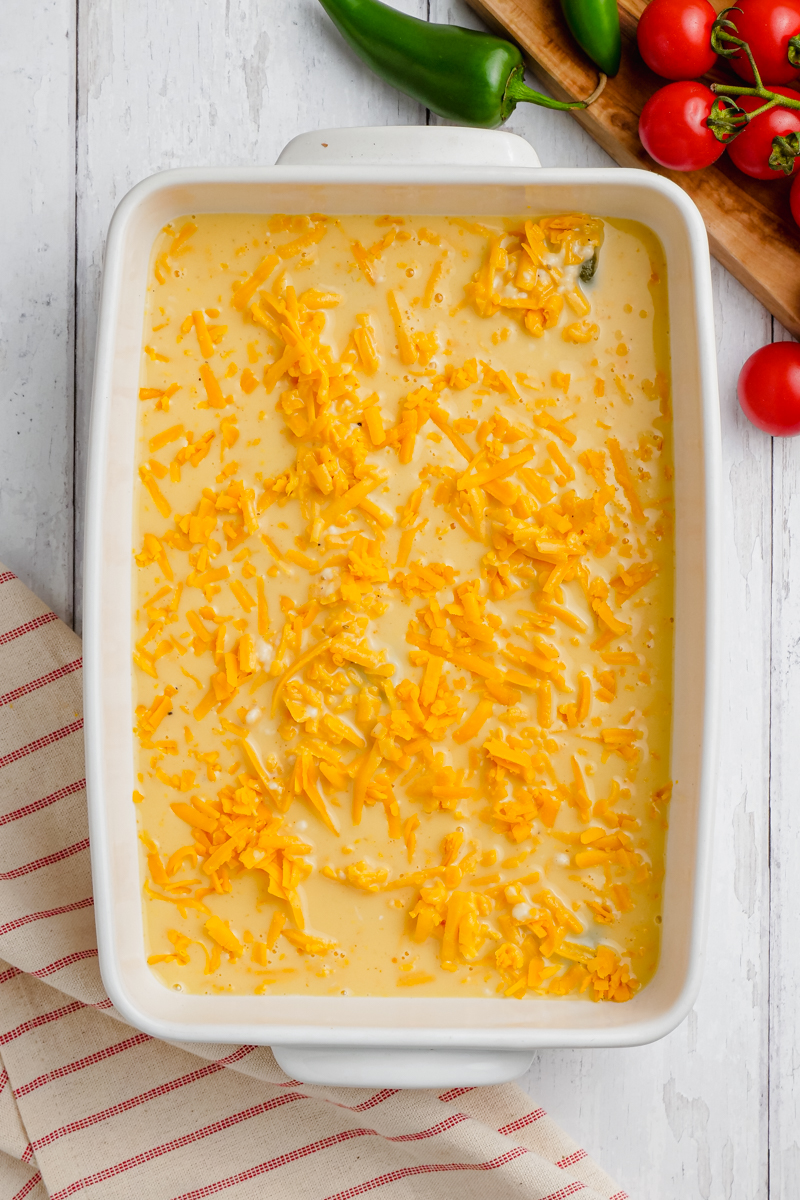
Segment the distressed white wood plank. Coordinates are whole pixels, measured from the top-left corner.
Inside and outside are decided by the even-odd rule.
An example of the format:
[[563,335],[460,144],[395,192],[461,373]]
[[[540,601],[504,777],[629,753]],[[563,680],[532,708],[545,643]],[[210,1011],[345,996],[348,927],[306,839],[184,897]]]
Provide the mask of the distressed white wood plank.
[[[523,1085],[634,1197],[747,1198],[767,1195],[767,1090],[768,978],[767,925],[769,913],[768,841],[770,554],[771,446],[742,417],[735,399],[735,380],[744,357],[770,338],[770,315],[717,264],[713,263],[723,429],[725,538],[724,576],[726,655],[719,800],[707,968],[701,995],[687,1022],[659,1044],[636,1049],[601,1051],[558,1051],[539,1054]],[[532,142],[545,166],[611,166],[612,161],[568,115],[520,104],[505,127]],[[476,15],[461,0],[432,0],[430,18],[480,28]],[[791,628],[800,633],[800,608]],[[792,960],[800,968],[797,945]]]
[[74,199],[74,103],[75,81],[74,0],[42,0],[34,6],[23,0],[8,0],[3,7],[3,31],[0,40],[0,95],[6,168],[0,177],[0,269],[0,534],[0,558],[67,621],[72,619],[73,331]]
[[[770,960],[771,974],[770,1085],[770,1200],[795,1200],[800,1172],[800,935],[797,917],[800,912],[800,870],[797,865],[800,839],[800,595],[800,443],[797,438],[773,440],[773,602],[772,625],[772,753],[770,787],[771,833],[771,914]],[[774,340],[790,340],[790,335],[775,322]]]
[[[244,0],[223,5],[182,0],[167,4],[154,0],[133,4],[110,4],[102,0],[81,0],[79,38],[77,325],[76,614],[79,620],[85,454],[99,290],[105,234],[115,206],[136,182],[161,169],[193,165],[272,164],[286,142],[303,131],[335,126],[425,123],[425,109],[377,79],[347,47],[316,0]],[[397,6],[422,17],[427,11],[426,0],[405,0]]]

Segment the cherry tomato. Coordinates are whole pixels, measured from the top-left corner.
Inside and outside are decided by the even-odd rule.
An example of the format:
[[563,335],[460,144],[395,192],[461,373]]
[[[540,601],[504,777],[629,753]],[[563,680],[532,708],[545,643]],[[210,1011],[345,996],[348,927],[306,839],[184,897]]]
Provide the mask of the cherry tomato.
[[755,352],[745,363],[740,373],[738,383],[738,398],[743,411],[750,421],[765,432],[775,436],[793,436],[800,433],[800,346],[795,342],[779,342],[766,345]]
[[[800,131],[800,109],[774,108],[754,118],[727,146],[731,160],[740,170],[751,177],[764,180],[775,180],[786,178],[783,170],[770,168],[768,160],[773,149],[773,138]],[[746,111],[751,112],[762,106],[763,102],[759,97],[741,96],[736,101]],[[800,94],[785,86],[766,84],[767,89],[799,101]],[[800,157],[795,159],[792,175],[800,168]]]
[[661,165],[679,171],[691,171],[711,165],[725,151],[725,145],[716,139],[706,123],[716,97],[709,88],[697,82],[681,81],[671,83],[655,92],[646,103],[639,119],[639,135],[646,152]]
[[[735,10],[729,15],[736,27],[739,38],[748,43],[762,79],[768,78],[778,83],[788,83],[800,74],[800,67],[793,65],[788,58],[789,40],[800,34],[800,0],[739,0]],[[740,50],[728,60],[739,75],[749,82],[753,81],[752,69],[744,52]]]
[[710,43],[711,32],[717,13],[708,0],[651,0],[641,17],[637,31],[638,48],[645,62],[656,74],[671,80],[688,80],[707,73],[714,66],[717,56]]
[[790,205],[793,218],[796,224],[800,227],[800,189],[798,186],[798,180],[800,176],[794,179],[790,193]]

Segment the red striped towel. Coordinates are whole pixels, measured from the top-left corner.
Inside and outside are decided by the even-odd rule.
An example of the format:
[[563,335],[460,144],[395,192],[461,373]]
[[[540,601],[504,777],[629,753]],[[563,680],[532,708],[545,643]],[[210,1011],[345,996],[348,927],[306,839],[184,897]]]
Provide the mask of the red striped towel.
[[195,1200],[229,1192],[243,1198],[279,1195],[294,1200],[350,1200],[375,1191],[390,1200],[513,1200],[627,1200],[605,1174],[514,1085],[445,1091],[333,1090],[286,1079],[267,1047],[166,1044],[134,1030],[119,1018],[103,990],[97,962],[84,785],[80,640],[11,574],[0,566],[0,1146],[0,1200],[129,1197],[133,1200]]

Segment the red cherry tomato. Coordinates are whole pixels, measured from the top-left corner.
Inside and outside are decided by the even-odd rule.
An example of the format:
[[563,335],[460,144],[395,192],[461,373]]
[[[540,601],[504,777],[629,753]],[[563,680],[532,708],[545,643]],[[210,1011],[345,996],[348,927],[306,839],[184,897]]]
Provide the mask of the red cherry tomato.
[[[751,177],[764,180],[776,180],[785,178],[785,172],[771,168],[768,161],[773,149],[773,138],[793,132],[800,132],[800,109],[774,108],[754,118],[728,145],[729,157],[740,170]],[[741,96],[736,101],[746,111],[751,112],[762,106],[763,102],[759,97]],[[800,101],[800,93],[781,85],[766,84],[767,89]],[[795,159],[792,175],[800,168],[800,157]]]
[[764,431],[775,436],[793,436],[800,433],[800,346],[795,342],[778,342],[761,347],[746,361],[740,373],[738,383],[738,397],[742,409],[751,422]]
[[798,186],[798,180],[800,180],[800,175],[794,181],[790,193],[790,205],[793,218],[796,224],[800,227],[800,189]]
[[[768,78],[778,83],[788,83],[800,74],[800,69],[788,60],[789,39],[800,35],[800,0],[739,0],[734,11],[729,14],[735,25],[739,38],[749,44],[762,79]],[[740,50],[728,60],[739,75],[749,82],[753,81],[752,69],[744,52]]]
[[714,66],[717,56],[710,43],[711,32],[717,13],[707,0],[651,0],[641,17],[637,31],[638,48],[645,62],[656,74],[671,80],[688,80],[707,73]]
[[706,123],[716,97],[709,88],[697,82],[681,81],[668,84],[653,94],[643,108],[639,123],[639,135],[644,148],[657,163],[677,171],[691,171],[711,165],[725,151],[725,145],[716,139]]

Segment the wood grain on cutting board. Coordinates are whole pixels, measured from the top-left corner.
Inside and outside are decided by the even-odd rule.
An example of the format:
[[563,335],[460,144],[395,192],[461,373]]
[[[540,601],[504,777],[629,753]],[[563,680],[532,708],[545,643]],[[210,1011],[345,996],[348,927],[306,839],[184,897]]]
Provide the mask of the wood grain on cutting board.
[[[608,82],[600,98],[588,109],[571,114],[621,166],[650,169],[673,180],[690,195],[704,216],[713,255],[796,336],[800,337],[800,235],[789,210],[790,179],[762,182],[743,176],[724,155],[717,164],[700,172],[682,173],[659,168],[647,155],[638,138],[638,117],[647,98],[665,82],[647,68],[638,53],[635,37],[636,23],[645,6],[644,0],[624,0],[620,5],[623,42],[622,65],[619,74]],[[521,45],[538,75],[558,99],[574,99],[588,96],[597,85],[597,69],[575,44],[564,23],[559,0],[468,0],[472,8],[493,28],[507,32]],[[723,65],[714,75],[715,79],[734,78]],[[721,0],[713,0],[717,9],[725,7]]]

